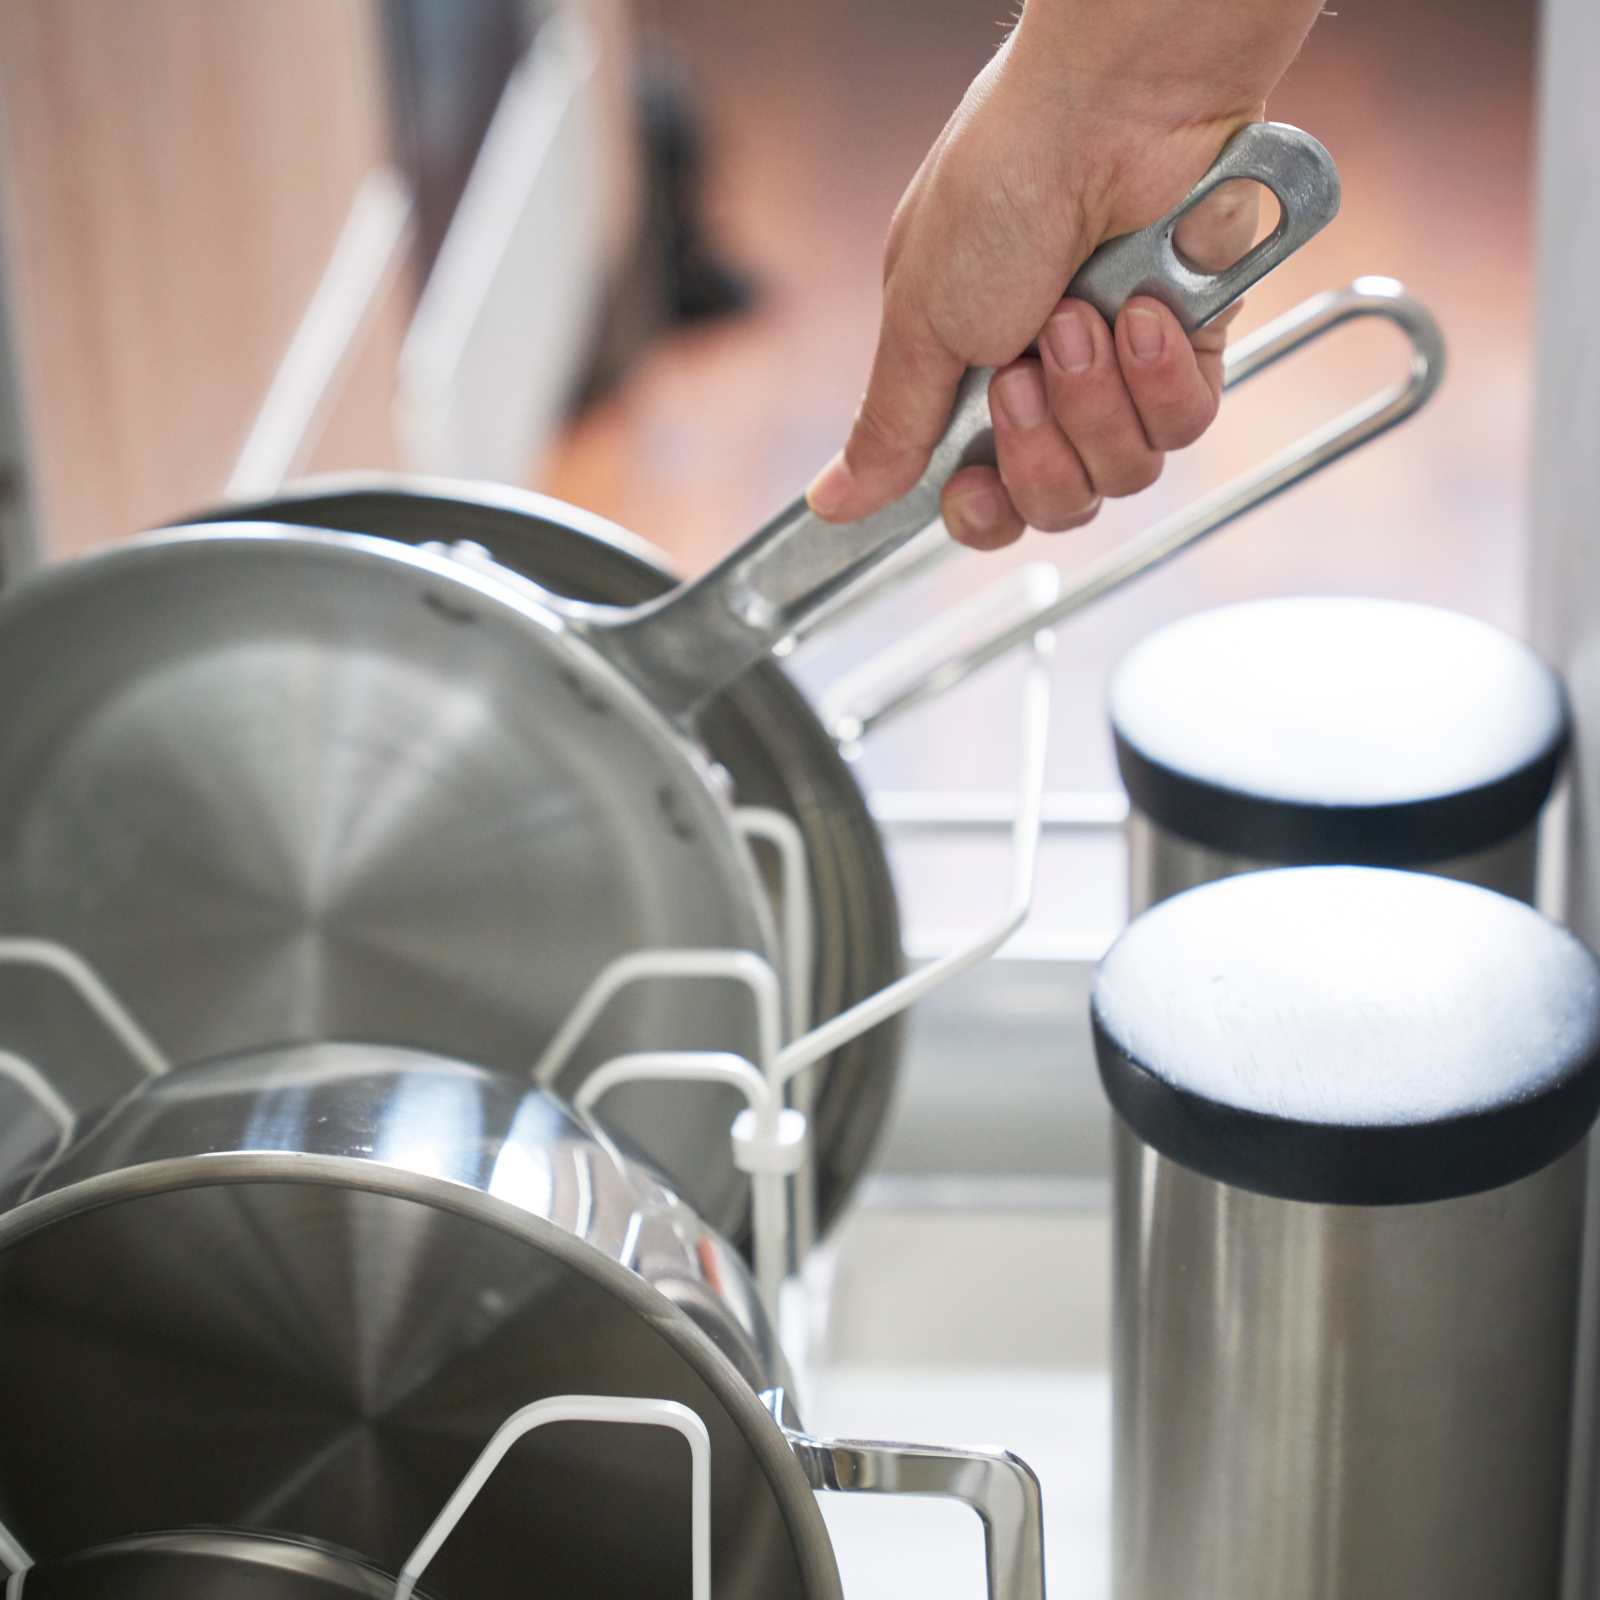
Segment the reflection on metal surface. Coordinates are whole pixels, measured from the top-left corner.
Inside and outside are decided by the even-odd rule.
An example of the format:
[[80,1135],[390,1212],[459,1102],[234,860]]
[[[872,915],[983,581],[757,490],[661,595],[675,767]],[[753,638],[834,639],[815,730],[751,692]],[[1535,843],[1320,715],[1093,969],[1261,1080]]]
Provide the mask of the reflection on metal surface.
[[355,1554],[321,1541],[223,1528],[184,1528],[120,1537],[83,1550],[49,1558],[13,1576],[5,1591],[7,1600],[96,1600],[113,1593],[121,1600],[393,1600],[394,1580]]
[[1025,1462],[1012,1454],[851,1440],[816,1440],[788,1424],[785,1397],[780,1389],[763,1396],[797,1457],[812,1489],[824,1492],[903,1494],[955,1499],[972,1508],[983,1524],[989,1600],[1044,1600],[1043,1521],[1039,1483]]
[[1119,1122],[1115,1133],[1114,1594],[1117,1600],[1165,1600],[1187,1593],[1241,1600],[1303,1600],[1390,1595],[1426,1600],[1498,1600],[1558,1592],[1584,1154],[1581,1146],[1528,1179],[1458,1200],[1381,1208],[1284,1202],[1205,1179],[1149,1149]]
[[[1273,867],[1280,864],[1216,849],[1181,837],[1136,811],[1129,819],[1128,830],[1131,914],[1136,914],[1159,901],[1199,885],[1240,873]],[[1484,887],[1532,904],[1537,876],[1538,828],[1531,825],[1493,848],[1439,862],[1420,863],[1408,868]]]

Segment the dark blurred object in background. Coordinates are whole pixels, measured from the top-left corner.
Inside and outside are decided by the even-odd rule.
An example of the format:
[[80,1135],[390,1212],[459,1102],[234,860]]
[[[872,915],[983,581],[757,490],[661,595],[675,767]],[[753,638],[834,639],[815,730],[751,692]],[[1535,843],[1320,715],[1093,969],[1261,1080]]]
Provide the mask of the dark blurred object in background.
[[536,30],[536,13],[526,0],[475,0],[464,6],[457,0],[387,0],[384,12],[384,36],[392,78],[392,122],[397,163],[410,179],[416,210],[416,268],[424,278],[433,265],[506,84]]

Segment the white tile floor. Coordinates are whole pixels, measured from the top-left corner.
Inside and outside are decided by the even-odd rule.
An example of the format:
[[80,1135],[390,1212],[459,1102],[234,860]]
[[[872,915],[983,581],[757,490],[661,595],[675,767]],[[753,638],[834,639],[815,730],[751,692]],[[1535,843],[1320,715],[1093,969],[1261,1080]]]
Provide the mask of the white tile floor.
[[[1106,1600],[1109,1590],[1108,1549],[1110,1405],[1107,1347],[1109,1264],[1109,1220],[1099,1212],[906,1212],[867,1207],[848,1219],[834,1248],[831,1315],[806,1398],[807,1424],[820,1433],[1008,1447],[1030,1462],[1044,1486],[1048,1586],[1057,1600]],[[820,1502],[835,1542],[847,1600],[976,1600],[985,1592],[981,1532],[970,1511],[942,1502],[824,1495]]]

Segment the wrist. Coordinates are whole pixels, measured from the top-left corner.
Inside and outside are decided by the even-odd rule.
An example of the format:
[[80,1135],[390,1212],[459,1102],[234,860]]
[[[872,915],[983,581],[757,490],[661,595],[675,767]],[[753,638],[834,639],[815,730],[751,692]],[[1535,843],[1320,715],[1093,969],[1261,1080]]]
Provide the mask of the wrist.
[[1210,124],[1224,132],[1260,116],[1267,96],[1300,49],[1323,0],[1106,0],[1028,0],[1007,44],[1004,70],[1032,98],[1100,118],[1110,117],[1149,128]]

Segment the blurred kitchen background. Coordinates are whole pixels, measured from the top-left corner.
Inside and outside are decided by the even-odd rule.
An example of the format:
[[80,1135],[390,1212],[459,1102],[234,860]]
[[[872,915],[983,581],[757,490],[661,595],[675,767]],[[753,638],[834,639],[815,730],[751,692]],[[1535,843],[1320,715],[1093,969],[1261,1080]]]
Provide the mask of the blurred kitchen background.
[[[9,327],[3,560],[59,557],[311,471],[390,468],[528,483],[621,522],[692,572],[795,493],[841,440],[875,340],[881,237],[900,189],[1003,30],[1005,9],[971,0],[283,0],[12,0],[0,10],[5,282]],[[1451,370],[1440,398],[1415,422],[1064,628],[1052,784],[1096,794],[1115,781],[1101,711],[1105,671],[1132,641],[1172,615],[1233,599],[1306,590],[1415,597],[1522,628],[1529,382],[1533,0],[1407,0],[1329,7],[1269,110],[1318,134],[1341,167],[1345,202],[1338,222],[1249,296],[1242,329],[1364,272],[1395,275],[1436,312],[1450,342]],[[1369,318],[1231,396],[1220,423],[1145,495],[1110,507],[1093,528],[987,558],[963,557],[812,653],[801,674],[819,684],[907,623],[1023,561],[1072,565],[1198,495],[1394,377],[1404,361],[1397,333]],[[1001,789],[1016,751],[1003,669],[875,740],[865,770],[881,786]],[[1077,929],[1117,919],[1118,870],[1074,856],[1075,892],[1055,907]],[[967,914],[921,873],[936,922]]]

